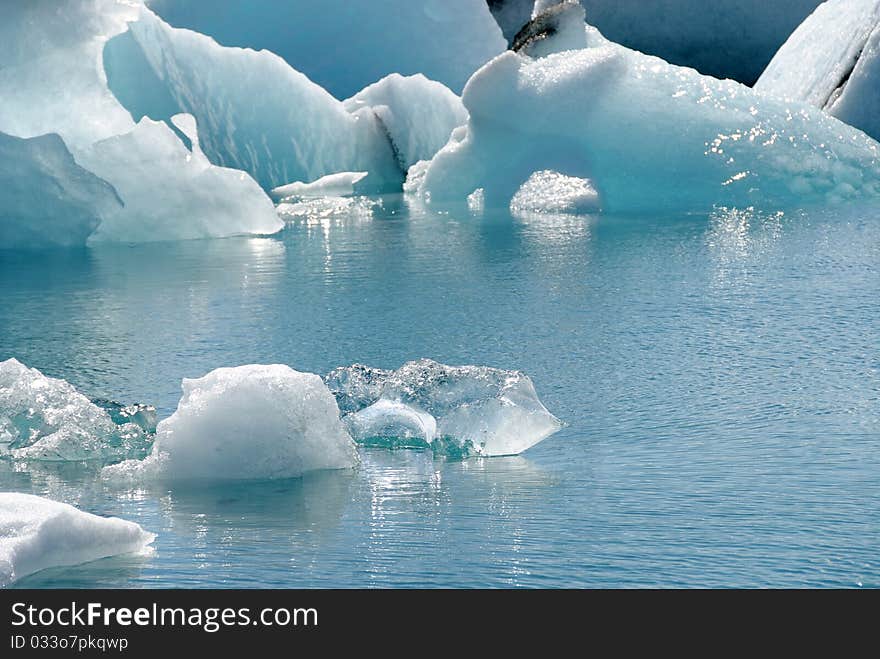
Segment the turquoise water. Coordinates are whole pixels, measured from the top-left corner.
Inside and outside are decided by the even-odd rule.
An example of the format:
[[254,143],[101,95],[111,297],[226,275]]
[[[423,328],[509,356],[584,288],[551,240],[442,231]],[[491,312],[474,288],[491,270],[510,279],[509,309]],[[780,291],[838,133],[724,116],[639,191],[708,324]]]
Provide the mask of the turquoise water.
[[602,586],[880,586],[880,209],[854,207],[760,218],[745,213],[653,218],[477,217],[468,213],[426,214],[391,196],[375,215],[294,224],[277,238],[239,239],[40,253],[0,253],[0,359],[11,357],[71,382],[89,396],[155,403],[165,416],[177,405],[181,377],[199,376],[218,366],[279,362],[319,374],[357,361],[391,369],[415,358],[522,369],[531,375],[542,400],[568,427],[520,457],[453,461],[416,451],[361,450],[362,466],[355,472],[321,472],[299,480],[199,488],[110,490],[86,467],[20,469],[0,462],[0,489],[33,492],[138,522],[158,535],[152,556],[109,559],[34,575],[19,582],[21,587]]

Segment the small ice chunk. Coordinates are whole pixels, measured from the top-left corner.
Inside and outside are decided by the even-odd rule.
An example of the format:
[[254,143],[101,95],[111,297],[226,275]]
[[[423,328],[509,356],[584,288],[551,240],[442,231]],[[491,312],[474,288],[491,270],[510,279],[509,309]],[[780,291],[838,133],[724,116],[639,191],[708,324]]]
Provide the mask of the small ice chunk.
[[343,197],[353,195],[357,184],[368,176],[368,172],[340,172],[324,176],[310,183],[295,182],[274,188],[271,192],[274,199],[282,200],[292,197]]
[[391,373],[358,365],[334,370],[325,378],[343,409],[352,410],[345,418],[356,441],[369,444],[383,443],[389,446],[413,445],[414,440],[430,444],[435,451],[448,454],[493,456],[519,454],[557,431],[563,426],[540,402],[530,378],[521,372],[474,366],[450,367],[426,358],[408,363]]
[[104,469],[103,476],[111,480],[133,481],[144,480],[246,480],[292,478],[314,470],[351,468],[357,462],[355,447],[340,418],[337,402],[319,376],[296,371],[285,365],[249,365],[231,368],[219,368],[200,378],[182,380],[183,395],[174,414],[159,423],[152,453],[142,461],[132,460]]
[[384,206],[381,198],[361,196],[345,197],[330,197],[292,197],[276,206],[276,211],[280,218],[287,222],[325,223],[331,221],[367,221],[373,218],[375,210]]
[[115,555],[144,552],[155,538],[154,534],[144,531],[138,524],[113,517],[102,517],[79,510],[71,505],[32,495],[6,492],[0,494],[0,587],[4,587],[26,576],[47,568],[77,565]]
[[511,199],[510,207],[513,212],[531,212],[561,214],[578,214],[594,212],[599,209],[599,195],[588,179],[567,176],[551,170],[543,170],[532,174]]
[[141,457],[148,452],[152,442],[150,432],[135,420],[137,413],[128,418],[121,415],[116,423],[108,412],[92,402],[64,380],[47,377],[36,369],[29,368],[13,358],[0,363],[0,457],[41,461],[88,461],[111,462],[133,457]]

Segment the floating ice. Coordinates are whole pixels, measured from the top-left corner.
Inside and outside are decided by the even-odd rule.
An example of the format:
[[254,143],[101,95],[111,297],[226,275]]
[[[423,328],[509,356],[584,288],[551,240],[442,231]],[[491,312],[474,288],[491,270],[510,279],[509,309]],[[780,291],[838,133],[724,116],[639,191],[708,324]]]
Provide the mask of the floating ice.
[[829,0],[817,8],[790,37],[775,56],[754,87],[766,93],[805,102],[825,110],[830,114],[876,138],[880,138],[880,0]]
[[146,455],[152,440],[147,428],[149,408],[129,408],[129,413],[118,413],[116,422],[107,410],[93,403],[66,381],[47,377],[35,369],[28,368],[13,358],[0,363],[0,455],[15,459],[49,461],[92,461],[109,462]]
[[171,25],[193,29],[216,38],[221,44],[271,50],[338,98],[346,98],[365,86],[393,72],[406,75],[421,73],[459,92],[473,71],[505,48],[505,41],[483,0],[314,0],[283,2],[276,0],[214,0],[207,12],[203,0],[150,0],[149,5]]
[[0,587],[4,587],[30,574],[52,567],[71,566],[115,555],[144,552],[156,536],[144,531],[138,524],[120,519],[101,517],[81,511],[67,504],[28,494],[12,493],[0,493]]
[[122,205],[116,193],[110,185],[78,165],[60,137],[56,133],[27,139],[19,138],[0,133],[0,248],[10,248],[58,246],[82,246],[104,217],[119,211]]
[[398,74],[393,74],[367,87],[351,98],[345,101],[344,105],[350,112],[356,112],[364,108],[370,108],[379,119],[387,132],[401,169],[405,171],[416,162],[432,158],[447,142],[453,130],[467,121],[467,113],[459,97],[442,84],[428,79],[421,74],[405,77]]
[[[372,190],[399,189],[403,176],[395,160],[384,129],[370,110],[350,114],[337,99],[271,52],[219,46],[212,38],[188,30],[172,28],[145,8],[129,29],[157,77],[180,111],[194,115],[200,127],[202,149],[213,163],[247,171],[267,190],[295,181],[313,181],[328,174],[344,171],[369,171]],[[334,50],[334,55],[350,48]]]
[[191,132],[192,152],[186,148],[177,135],[164,123],[143,118],[132,131],[98,142],[82,152],[80,159],[86,167],[111,183],[125,201],[124,207],[107,216],[90,239],[90,243],[106,241],[144,242],[251,234],[273,234],[283,227],[271,201],[253,179],[245,173],[212,165],[200,151],[198,137],[192,124],[179,116],[178,121]]
[[348,413],[344,418],[356,441],[363,444],[390,446],[430,446],[440,454],[493,456],[518,454],[558,431],[562,424],[540,403],[530,378],[521,372],[474,366],[453,367],[425,359],[408,363],[394,372],[357,365],[336,369],[324,379],[342,409]]
[[[60,0],[53,2],[4,3],[0,9],[0,37],[8,54],[0,68],[0,130],[23,138],[53,132],[60,134],[79,165],[113,184],[124,207],[108,207],[105,193],[79,208],[72,204],[72,219],[86,215],[102,219],[93,240],[143,241],[250,233],[272,233],[283,226],[274,216],[270,200],[243,174],[209,167],[206,159],[188,151],[173,133],[146,120],[136,125],[131,116],[109,90],[102,58],[107,42],[125,31],[128,22],[139,17],[138,3],[109,0]],[[52,193],[59,193],[49,182],[47,199],[33,198],[33,204],[51,209]],[[76,238],[84,243],[82,232],[76,232]]]
[[273,197],[280,200],[292,197],[323,197],[327,196],[342,197],[349,196],[355,193],[355,189],[358,183],[368,176],[368,172],[340,172],[322,177],[310,183],[295,182],[274,188],[271,192]]
[[[454,133],[448,144],[428,164],[411,173],[407,188],[415,187],[432,202],[461,201],[481,187],[488,207],[506,206],[522,184],[536,172],[547,170],[591,181],[599,194],[603,211],[624,212],[708,210],[715,206],[788,206],[876,195],[880,190],[880,144],[809,105],[770,98],[734,82],[716,80],[608,42],[535,59],[507,51],[483,67],[470,79],[462,99],[471,116],[463,134]],[[541,42],[545,51],[555,48],[552,35]],[[586,43],[596,37],[586,30]]]
[[599,209],[599,201],[598,194],[588,179],[584,179],[566,176],[554,171],[544,170],[533,174],[519,189],[512,198],[510,205],[512,212],[544,212],[558,214],[577,214],[593,212]]
[[312,198],[308,197],[291,197],[276,206],[276,213],[286,222],[322,223],[328,221],[367,221],[372,219],[376,210],[382,208],[384,201],[380,198],[363,196],[345,197],[328,196]]
[[233,368],[219,368],[200,378],[183,380],[183,395],[174,414],[159,423],[152,453],[142,461],[132,460],[103,469],[104,476],[112,480],[247,480],[297,477],[314,470],[350,468],[356,464],[355,446],[340,419],[336,401],[319,376],[295,371],[284,365],[250,365]]

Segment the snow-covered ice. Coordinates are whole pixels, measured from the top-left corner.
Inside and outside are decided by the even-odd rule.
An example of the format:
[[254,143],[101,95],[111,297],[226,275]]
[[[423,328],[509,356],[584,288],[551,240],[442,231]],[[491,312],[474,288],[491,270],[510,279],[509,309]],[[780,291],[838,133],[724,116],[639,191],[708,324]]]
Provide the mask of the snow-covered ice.
[[89,239],[90,243],[109,241],[118,242],[144,242],[251,234],[273,234],[283,227],[270,199],[250,176],[243,172],[212,165],[200,151],[198,138],[191,118],[176,117],[178,123],[189,132],[193,150],[189,150],[168,125],[145,117],[129,132],[97,142],[81,153],[80,160],[89,169],[111,183],[125,202],[125,206],[108,215]]
[[861,129],[875,138],[880,138],[880,0],[829,0],[817,8],[789,38],[770,63],[754,87],[760,91],[781,97],[805,102],[822,109],[844,122]]
[[[835,201],[880,193],[880,144],[807,104],[770,98],[735,82],[714,79],[603,40],[600,44],[534,58],[508,51],[489,62],[470,79],[462,99],[470,115],[466,130],[457,132],[429,164],[410,172],[409,189],[415,187],[432,202],[462,201],[481,187],[488,207],[506,206],[523,183],[538,171],[551,170],[567,176],[590,180],[597,191],[604,211],[622,212],[710,210],[713,206],[786,206]],[[542,50],[553,50],[553,36],[542,41]],[[592,43],[596,35],[585,29],[584,45]]]
[[27,248],[53,246],[82,246],[104,218],[121,210],[122,204],[115,190],[106,182],[79,166],[61,138],[56,133],[30,138],[20,138],[0,133],[0,248]]
[[405,75],[421,73],[459,92],[473,71],[505,48],[505,41],[483,0],[326,0],[298,0],[292,3],[273,0],[213,0],[210,11],[205,11],[203,0],[150,0],[149,6],[172,25],[193,29],[216,38],[221,44],[271,50],[340,99],[349,97],[367,85],[395,72]]
[[174,414],[159,423],[152,453],[143,461],[133,460],[105,468],[102,474],[109,480],[133,481],[142,480],[244,480],[290,478],[315,470],[351,468],[357,462],[355,447],[340,418],[336,401],[319,376],[296,371],[285,365],[249,365],[231,368],[219,368],[200,378],[183,380],[183,395]]
[[116,423],[108,411],[93,403],[64,380],[47,377],[36,369],[29,368],[13,358],[0,363],[0,457],[10,457],[14,459],[49,461],[87,461],[110,462],[145,455],[151,446],[151,436],[145,426],[148,422],[144,415],[137,419],[118,415]]
[[441,83],[430,80],[421,74],[405,77],[398,74],[392,74],[367,87],[346,101],[344,105],[350,112],[356,112],[364,108],[370,108],[377,116],[387,132],[400,166],[403,172],[419,160],[429,160],[445,145],[454,129],[467,121],[467,113],[459,97]]
[[26,576],[51,567],[71,566],[117,555],[145,552],[156,536],[144,530],[138,524],[117,518],[100,517],[80,510],[68,504],[28,494],[5,492],[0,494],[0,587],[4,587]]
[[395,372],[358,365],[336,369],[326,376],[325,381],[346,414],[344,418],[356,441],[367,444],[389,446],[430,446],[441,454],[493,456],[519,454],[559,430],[562,424],[540,402],[531,379],[521,372],[474,366],[448,366],[426,359],[407,363]]

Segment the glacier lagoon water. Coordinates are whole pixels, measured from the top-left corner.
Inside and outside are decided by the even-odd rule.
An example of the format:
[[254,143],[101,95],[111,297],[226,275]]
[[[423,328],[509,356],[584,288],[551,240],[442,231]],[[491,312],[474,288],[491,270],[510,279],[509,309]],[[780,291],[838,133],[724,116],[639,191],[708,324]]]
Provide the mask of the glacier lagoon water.
[[122,516],[158,534],[152,556],[106,559],[78,567],[48,570],[19,581],[19,587],[677,586],[880,586],[880,209],[860,206],[760,217],[745,213],[677,217],[589,218],[424,213],[413,209],[391,196],[374,216],[298,222],[278,236],[40,252],[0,252],[0,360],[13,356],[51,376],[65,378],[88,396],[154,403],[164,417],[174,409],[182,380],[224,365],[280,362],[320,374],[355,361],[391,369],[418,357],[521,369],[530,374],[546,407],[569,425],[520,457],[444,461],[424,452],[362,449],[358,471],[317,473],[298,480],[183,488],[108,489],[86,466],[35,467],[28,471],[0,461],[0,488],[62,499],[92,513]]

